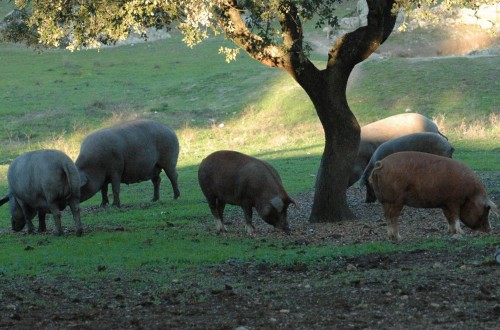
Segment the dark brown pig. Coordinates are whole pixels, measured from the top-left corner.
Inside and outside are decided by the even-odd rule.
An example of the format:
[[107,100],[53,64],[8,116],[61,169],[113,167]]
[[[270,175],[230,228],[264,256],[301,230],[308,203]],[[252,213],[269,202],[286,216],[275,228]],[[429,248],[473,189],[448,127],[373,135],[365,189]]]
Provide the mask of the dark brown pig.
[[420,132],[431,132],[441,134],[436,124],[428,118],[417,113],[405,113],[392,116],[386,118],[366,125],[361,128],[360,143],[356,160],[349,179],[349,187],[359,180],[375,150],[383,143],[394,138],[409,134]]
[[416,151],[429,153],[451,158],[454,151],[453,147],[446,138],[439,134],[427,132],[421,132],[406,135],[396,138],[390,140],[381,144],[373,154],[360,180],[360,186],[366,186],[366,202],[369,203],[374,202],[376,199],[373,189],[368,181],[368,179],[377,161],[381,160],[391,154],[402,151]]
[[421,152],[408,151],[395,153],[376,163],[369,180],[373,187],[376,197],[382,204],[385,218],[388,224],[388,234],[390,239],[400,240],[398,219],[404,205],[419,208],[441,208],[447,220],[450,234],[463,234],[460,225],[460,220],[468,227],[475,230],[490,231],[488,216],[491,208],[495,213],[497,208],[488,196],[484,186],[479,178],[468,166],[461,162],[449,158]]
[[223,213],[226,204],[241,206],[244,212],[246,232],[253,235],[254,229],[252,222],[252,208],[255,208],[260,217],[269,224],[284,231],[289,232],[287,217],[287,209],[290,203],[296,204],[294,200],[289,197],[282,184],[281,178],[275,169],[268,163],[247,155],[233,151],[217,151],[208,156],[201,162],[198,173],[199,184],[203,193],[207,199],[211,212],[215,218],[217,231],[226,231],[223,221]]
[[69,204],[75,223],[77,236],[81,236],[83,232],[80,216],[80,187],[81,183],[78,171],[72,160],[63,152],[56,150],[45,149],[26,153],[16,158],[10,166],[7,175],[9,186],[9,194],[0,200],[0,206],[8,201],[11,215],[12,230],[17,231],[22,230],[27,222],[29,234],[33,232],[32,220],[38,213],[39,219],[39,231],[45,231],[45,213],[52,213],[55,222],[56,234],[60,236],[63,232],[61,224],[61,211]]
[[90,134],[83,140],[76,163],[82,177],[86,178],[87,183],[81,189],[81,200],[85,201],[101,190],[103,207],[109,203],[108,196],[108,184],[111,183],[113,194],[113,205],[120,208],[120,183],[130,184],[148,180],[152,181],[154,188],[153,202],[159,199],[160,173],[164,170],[172,185],[175,200],[180,194],[178,187],[176,166],[179,152],[179,144],[176,134],[169,128],[161,123],[150,120],[135,120],[96,131]]

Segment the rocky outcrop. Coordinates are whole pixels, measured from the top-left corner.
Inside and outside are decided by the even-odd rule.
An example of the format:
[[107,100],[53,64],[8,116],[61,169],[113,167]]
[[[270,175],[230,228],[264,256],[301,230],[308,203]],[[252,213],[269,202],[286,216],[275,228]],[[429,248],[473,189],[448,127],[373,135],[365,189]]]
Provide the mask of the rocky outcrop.
[[[450,26],[461,25],[461,24],[478,26],[482,29],[489,30],[500,31],[500,3],[496,3],[489,5],[481,5],[478,10],[468,9],[467,8],[448,10],[443,6],[436,6],[430,12],[432,21],[421,19],[423,12],[418,9],[412,12],[411,16],[405,19],[401,12],[395,28],[397,29],[405,21],[409,31],[418,28],[427,28],[435,24]],[[340,18],[338,28],[326,27],[323,29],[329,39],[334,33],[334,31],[340,29],[343,33],[354,30],[367,24],[367,20],[368,8],[366,0],[357,0],[356,9],[353,16]]]

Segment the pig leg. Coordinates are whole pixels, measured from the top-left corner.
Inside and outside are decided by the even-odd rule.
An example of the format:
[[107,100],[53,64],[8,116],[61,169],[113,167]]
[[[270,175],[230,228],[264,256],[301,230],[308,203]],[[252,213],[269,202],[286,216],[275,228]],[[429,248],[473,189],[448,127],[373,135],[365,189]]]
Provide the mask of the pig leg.
[[54,233],[58,236],[61,236],[63,233],[61,222],[61,213],[57,205],[53,206],[50,206],[50,210],[53,216],[55,224],[56,233]]
[[215,197],[211,197],[209,198],[207,197],[208,204],[213,216],[214,216],[216,225],[216,231],[219,232],[227,232],[227,230],[223,223],[223,214],[225,206],[225,203]]
[[216,226],[216,231],[219,232],[227,232],[227,229],[223,223],[221,219],[217,218],[215,218]]
[[31,234],[33,233],[34,229],[34,228],[31,218],[32,220],[32,210],[30,209],[22,203],[18,201],[20,206],[21,206],[25,220],[25,222],[27,225],[28,233]]
[[46,213],[42,211],[39,211],[38,214],[39,224],[38,231],[39,233],[47,231],[46,230]]
[[160,175],[153,177],[151,180],[153,184],[154,190],[154,195],[152,201],[153,202],[155,202],[159,200],[159,194],[161,179]]
[[[216,226],[218,231],[220,232],[222,231],[227,232],[227,230],[223,222],[223,214],[225,207],[226,203],[225,203],[219,199],[217,199],[217,211],[218,217],[216,217]],[[217,221],[218,219],[218,223]]]
[[69,205],[72,213],[75,224],[76,236],[80,236],[83,234],[83,230],[80,215],[80,211],[79,200],[75,199],[69,201]]
[[399,223],[398,219],[402,210],[402,206],[397,204],[388,203],[384,203],[383,206],[384,215],[388,226],[387,231],[389,238],[395,241],[398,241],[402,238],[399,234]]
[[244,212],[245,220],[245,228],[248,235],[253,235],[255,231],[255,228],[252,223],[252,206],[242,206]]
[[108,184],[106,183],[102,185],[101,192],[102,198],[101,207],[104,207],[109,204],[108,193]]
[[[368,162],[362,159],[358,153],[358,157],[356,160],[348,182],[348,187],[352,186],[355,183],[359,180]],[[371,154],[369,158],[368,156],[368,160],[371,156]]]
[[375,193],[371,184],[367,183],[366,186],[366,196],[365,203],[372,203],[376,201],[376,198]]
[[173,189],[174,195],[174,199],[176,199],[180,196],[180,192],[178,186],[178,174],[175,169],[175,167],[172,169],[166,169],[164,170],[171,183]]
[[117,175],[113,175],[111,179],[111,184],[113,195],[113,206],[120,208],[121,205],[120,200],[119,193],[120,195],[120,184],[121,178]]
[[455,208],[443,208],[443,212],[447,220],[448,224],[448,228],[449,234],[453,235],[457,234],[462,235],[464,234],[463,230],[461,229],[459,217],[459,210]]

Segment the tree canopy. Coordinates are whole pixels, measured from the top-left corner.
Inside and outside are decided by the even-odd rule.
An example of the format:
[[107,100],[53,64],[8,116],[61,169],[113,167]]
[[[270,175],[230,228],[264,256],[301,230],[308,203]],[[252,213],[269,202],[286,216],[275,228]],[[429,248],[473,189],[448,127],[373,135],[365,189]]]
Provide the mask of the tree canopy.
[[[4,38],[11,41],[23,41],[32,46],[59,47],[64,44],[69,50],[77,50],[83,48],[97,48],[104,44],[111,44],[127,38],[131,32],[139,33],[147,39],[146,28],[152,27],[161,28],[166,27],[179,29],[184,35],[184,42],[191,47],[212,35],[224,33],[229,39],[233,39],[242,48],[260,59],[267,57],[276,59],[287,47],[286,35],[288,31],[283,25],[283,19],[287,14],[294,12],[293,22],[299,33],[302,23],[313,18],[317,19],[317,27],[328,25],[333,26],[337,25],[336,7],[343,0],[260,0],[256,1],[244,0],[122,0],[14,0],[18,8],[8,19],[9,27],[4,33]],[[482,0],[478,1],[466,0],[396,0],[392,11],[404,10],[407,14],[416,8],[424,9],[420,11],[421,18],[432,19],[429,9],[438,5],[444,5],[449,9],[458,7],[477,8],[483,4],[494,4],[496,0]],[[234,58],[235,50],[223,49],[229,59]]]

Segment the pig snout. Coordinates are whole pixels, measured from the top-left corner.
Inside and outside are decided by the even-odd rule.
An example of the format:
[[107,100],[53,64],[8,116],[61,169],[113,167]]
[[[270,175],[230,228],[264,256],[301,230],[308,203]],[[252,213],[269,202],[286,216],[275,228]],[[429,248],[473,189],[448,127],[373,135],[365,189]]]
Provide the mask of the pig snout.
[[491,231],[491,225],[489,221],[487,220],[481,223],[478,229],[479,231],[487,233]]
[[291,230],[287,222],[284,225],[280,226],[275,226],[278,228],[283,230],[286,234],[290,234],[291,232]]
[[289,234],[290,230],[287,219],[287,210],[289,203],[283,201],[283,199],[277,196],[270,201],[270,204],[264,213],[265,213],[264,220],[272,225],[276,228],[282,229],[285,233]]

